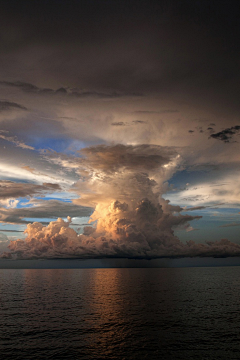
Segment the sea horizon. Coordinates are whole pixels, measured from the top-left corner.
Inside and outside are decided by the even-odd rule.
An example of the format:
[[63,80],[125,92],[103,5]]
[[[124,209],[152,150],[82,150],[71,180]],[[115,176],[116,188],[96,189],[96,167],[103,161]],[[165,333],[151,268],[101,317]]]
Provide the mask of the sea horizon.
[[153,259],[149,260],[143,259],[129,259],[123,258],[113,259],[109,258],[101,259],[26,259],[13,259],[15,260],[3,259],[0,260],[0,269],[68,269],[101,268],[173,268],[206,267],[223,267],[240,266],[240,257],[228,258],[198,258],[193,258],[163,259]]

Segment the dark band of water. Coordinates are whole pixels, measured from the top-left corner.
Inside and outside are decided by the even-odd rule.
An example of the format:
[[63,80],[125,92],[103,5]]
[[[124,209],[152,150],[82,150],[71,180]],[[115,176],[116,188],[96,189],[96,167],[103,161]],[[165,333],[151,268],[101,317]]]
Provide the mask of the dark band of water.
[[218,268],[135,269],[133,269],[15,270],[0,270],[0,347],[1,359],[14,359],[19,360],[38,359],[186,359],[239,359],[240,347],[240,306],[239,301],[240,281],[240,267]]

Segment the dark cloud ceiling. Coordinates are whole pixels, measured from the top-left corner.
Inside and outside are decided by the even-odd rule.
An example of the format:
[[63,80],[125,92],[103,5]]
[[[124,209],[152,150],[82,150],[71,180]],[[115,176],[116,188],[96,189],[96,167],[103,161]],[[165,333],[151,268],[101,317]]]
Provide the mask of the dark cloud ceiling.
[[[238,63],[240,31],[237,7],[239,2],[233,1],[125,1],[32,1],[14,1],[10,0],[2,7],[0,17],[0,31],[2,35],[1,52],[5,54],[2,58],[2,81],[17,84],[26,90],[37,92],[49,89],[49,91],[62,94],[68,92],[82,96],[119,96],[123,94],[134,94],[171,93],[178,97],[180,91],[183,98],[190,95],[190,101],[209,103],[210,99],[215,105],[220,100],[233,109],[239,109],[237,90],[240,74]],[[34,75],[31,70],[34,62]],[[84,89],[79,92],[75,88]],[[20,71],[16,72],[16,65]],[[68,85],[72,90],[67,90]],[[45,78],[41,78],[44,72]],[[33,83],[27,83],[32,79]]]

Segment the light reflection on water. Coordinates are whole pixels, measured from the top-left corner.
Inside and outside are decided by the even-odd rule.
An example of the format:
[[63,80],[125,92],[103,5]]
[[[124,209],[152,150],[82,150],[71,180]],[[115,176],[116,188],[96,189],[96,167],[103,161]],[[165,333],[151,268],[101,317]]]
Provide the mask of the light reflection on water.
[[234,359],[239,359],[240,341],[240,324],[239,283],[240,267],[226,268],[127,269],[17,270],[0,270],[0,340],[1,358],[6,359],[141,359]]

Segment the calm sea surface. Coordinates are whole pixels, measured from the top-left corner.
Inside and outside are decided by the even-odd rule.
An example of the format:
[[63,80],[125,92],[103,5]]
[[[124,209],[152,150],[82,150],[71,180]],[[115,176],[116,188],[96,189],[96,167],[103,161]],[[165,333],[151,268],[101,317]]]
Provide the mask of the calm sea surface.
[[37,359],[151,359],[227,359],[231,360],[240,358],[240,267],[224,267],[218,268],[134,269],[102,269],[0,270],[0,358],[20,360]]

